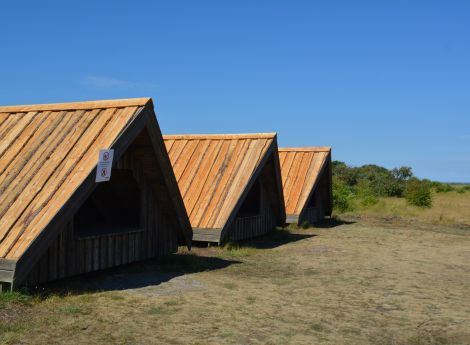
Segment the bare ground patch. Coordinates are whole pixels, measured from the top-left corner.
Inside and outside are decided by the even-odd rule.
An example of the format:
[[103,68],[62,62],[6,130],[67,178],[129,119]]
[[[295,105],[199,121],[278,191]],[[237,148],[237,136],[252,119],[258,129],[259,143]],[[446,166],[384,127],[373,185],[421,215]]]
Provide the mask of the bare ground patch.
[[[54,295],[25,308],[30,322],[11,332],[6,343],[63,344],[365,344],[470,344],[470,326],[470,236],[460,229],[442,228],[432,225],[357,220],[332,226],[276,232],[266,239],[252,241],[229,249],[214,248],[196,248],[190,257],[184,249],[176,260],[157,262],[113,273],[118,282],[117,286],[80,292],[69,295]],[[13,316],[13,322],[21,322],[22,317]],[[127,279],[141,282],[125,285]]]

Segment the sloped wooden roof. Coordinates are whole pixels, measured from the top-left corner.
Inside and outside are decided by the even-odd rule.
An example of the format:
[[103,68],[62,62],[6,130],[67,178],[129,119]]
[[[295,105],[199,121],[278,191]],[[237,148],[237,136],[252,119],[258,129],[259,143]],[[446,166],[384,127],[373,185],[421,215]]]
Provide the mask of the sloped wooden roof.
[[303,148],[279,148],[279,157],[280,161],[286,211],[288,215],[300,214],[306,203],[311,192],[314,187],[327,160],[331,152],[331,147],[305,147]]
[[88,176],[96,167],[99,149],[110,148],[146,106],[153,108],[151,98],[56,104],[30,105],[26,106],[0,106],[0,258],[17,260],[25,251]]
[[205,135],[167,135],[163,136],[181,193],[193,228],[222,229],[225,225],[241,196],[260,163],[277,137],[275,133],[264,133],[262,134]]

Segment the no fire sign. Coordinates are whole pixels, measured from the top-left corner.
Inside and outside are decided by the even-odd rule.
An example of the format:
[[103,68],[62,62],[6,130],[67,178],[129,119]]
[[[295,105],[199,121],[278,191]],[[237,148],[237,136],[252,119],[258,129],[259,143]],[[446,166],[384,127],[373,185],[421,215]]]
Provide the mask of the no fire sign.
[[99,153],[99,158],[97,166],[96,177],[95,182],[105,182],[110,180],[111,176],[112,165],[114,150],[112,149],[106,150],[102,149]]

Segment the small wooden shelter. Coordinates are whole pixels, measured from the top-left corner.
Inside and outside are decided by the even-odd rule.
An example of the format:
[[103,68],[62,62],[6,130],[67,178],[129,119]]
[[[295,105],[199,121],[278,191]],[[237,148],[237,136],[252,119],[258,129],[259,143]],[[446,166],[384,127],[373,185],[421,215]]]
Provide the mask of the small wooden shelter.
[[[4,106],[0,108],[0,284],[14,286],[33,285],[66,277],[146,259],[176,251],[179,244],[190,245],[192,236],[190,225],[156,119],[151,98],[22,106]],[[95,183],[98,158],[100,149],[115,149],[110,181]]]
[[193,241],[199,241],[223,243],[232,240],[241,240],[265,234],[276,226],[285,224],[285,214],[276,133],[266,134],[207,135],[165,135],[164,139],[173,167],[193,230]]
[[330,216],[332,211],[332,182],[331,147],[306,147],[304,148],[280,148],[279,153],[287,217],[287,223],[296,223],[300,224],[306,221],[312,223],[318,222],[326,216]]

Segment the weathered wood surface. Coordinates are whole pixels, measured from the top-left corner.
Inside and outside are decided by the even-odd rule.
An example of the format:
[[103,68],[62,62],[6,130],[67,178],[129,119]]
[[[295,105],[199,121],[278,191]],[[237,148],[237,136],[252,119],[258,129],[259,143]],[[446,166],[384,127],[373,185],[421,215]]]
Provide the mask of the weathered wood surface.
[[208,242],[219,243],[220,239],[221,231],[221,229],[193,229],[193,241],[202,242]]
[[[44,110],[47,106],[38,106],[33,113],[9,113],[8,117],[15,118],[15,122],[6,131],[2,139],[3,152],[0,158],[0,258],[18,259],[93,170],[96,166],[99,149],[108,148],[132,121],[141,109],[137,106],[121,107],[124,103],[117,102],[115,107],[111,107],[111,102],[99,104],[106,109],[59,110],[62,105],[55,106],[54,111]],[[12,110],[12,107],[1,107],[0,111]],[[144,104],[144,99],[132,102]],[[97,106],[96,102],[86,106]]]
[[205,228],[212,229],[223,228],[248,184],[252,176],[271,145],[275,139],[275,134],[246,134],[241,135],[163,135],[168,152],[190,221],[193,228]]
[[151,104],[152,100],[149,98],[132,98],[130,99],[102,100],[100,101],[73,102],[65,103],[41,104],[28,105],[0,106],[0,113],[11,113],[28,112],[32,111],[36,112],[41,111],[85,110],[96,109],[142,106],[146,104]]
[[[307,147],[303,148],[279,148],[279,153],[286,210],[287,214],[292,215],[300,216],[306,207],[315,190],[322,179],[331,180],[330,172],[331,166],[331,148],[327,147]],[[331,190],[325,196],[321,201],[325,204],[331,204],[332,200]],[[298,222],[303,222],[299,218]],[[331,188],[331,182],[328,188]],[[293,216],[288,218],[292,220]]]
[[[151,159],[152,155],[142,155],[140,151],[134,151],[131,147],[116,164],[116,168],[123,169],[131,169],[141,191],[141,228],[125,232],[96,234],[79,237],[74,230],[74,226],[72,221],[65,225],[44,254],[29,273],[25,281],[27,285],[32,286],[53,280],[117,266],[175,252],[178,247],[177,229],[179,225],[176,216],[170,214],[162,202],[166,204],[170,202],[169,196],[160,200],[155,194],[148,180],[156,180],[157,170],[149,171],[145,167],[149,165],[145,160]],[[158,162],[153,162],[152,166]]]
[[[0,270],[10,271],[9,266],[14,265],[15,284],[19,284],[26,279],[31,282],[43,282],[67,276],[113,266],[123,262],[130,262],[173,251],[179,243],[191,245],[191,228],[155,116],[151,99],[138,99],[8,107],[0,107]],[[144,190],[145,208],[142,212],[144,234],[123,234],[78,240],[70,234],[74,214],[95,188],[94,178],[99,149],[114,148],[115,167],[131,169]]]

